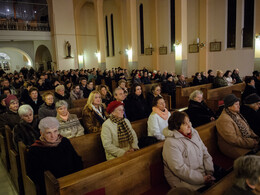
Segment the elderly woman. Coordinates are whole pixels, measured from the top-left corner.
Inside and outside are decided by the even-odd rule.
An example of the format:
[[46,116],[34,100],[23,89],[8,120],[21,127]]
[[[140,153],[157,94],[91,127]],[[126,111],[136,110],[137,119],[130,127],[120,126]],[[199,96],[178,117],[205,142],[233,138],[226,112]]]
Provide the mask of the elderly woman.
[[119,79],[118,86],[119,88],[123,89],[124,92],[127,96],[128,94],[128,90],[126,86],[126,80],[125,79],[121,79],[120,81]]
[[168,128],[164,129],[163,132],[166,138],[163,148],[164,172],[166,178],[168,182],[172,188],[184,187],[193,190],[197,190],[202,187],[206,184],[212,184],[215,178],[212,176],[214,171],[212,159],[201,139],[197,131],[192,127],[187,114],[183,112],[175,111],[171,116],[168,121]]
[[151,113],[152,111],[153,101],[155,97],[162,97],[161,94],[161,88],[159,84],[156,84],[151,87],[151,92],[147,93],[146,99],[147,101],[148,107]]
[[65,94],[65,89],[64,85],[58,85],[55,89],[54,97],[54,101],[55,103],[60,100],[65,100],[68,104],[68,108],[71,108],[71,101],[70,97]]
[[40,132],[38,128],[38,124],[39,122],[38,118],[36,118],[34,117],[34,113],[32,108],[30,105],[24,104],[26,105],[22,105],[18,110],[18,113],[21,119],[19,123],[14,127],[13,134],[13,140],[15,147],[15,148],[18,152],[18,142],[21,141],[27,146],[31,146],[40,136]]
[[224,195],[252,195],[259,194],[260,190],[260,156],[250,155],[246,156],[242,156],[235,160],[234,165],[234,173],[235,177],[233,186],[229,189],[225,191]]
[[190,94],[189,100],[189,104],[188,108],[186,112],[188,114],[194,128],[204,124],[208,123],[215,120],[216,118],[216,117],[213,111],[209,108],[208,107],[203,100],[203,95],[202,91],[198,90],[196,90]]
[[257,146],[259,142],[259,138],[251,129],[248,124],[246,120],[240,113],[240,107],[239,100],[234,94],[230,94],[224,98],[224,103],[225,107],[217,121],[216,124],[218,135],[218,145],[223,154],[230,157],[234,159],[247,153],[249,149],[253,149]]
[[40,194],[46,194],[44,178],[44,172],[48,170],[57,178],[79,171],[83,168],[83,164],[80,156],[76,152],[68,139],[60,135],[58,130],[59,128],[59,121],[54,117],[46,117],[40,121],[39,126],[41,136],[29,149],[27,157],[27,173],[37,186],[39,186],[39,190]]
[[164,140],[165,138],[165,137],[162,132],[164,131],[162,130],[168,126],[168,120],[171,114],[168,111],[165,107],[165,102],[163,98],[159,96],[158,96],[154,98],[152,108],[153,112],[150,115],[147,122],[148,126],[148,136],[153,136],[159,140]]
[[18,116],[19,102],[16,96],[14,95],[9,95],[6,99],[5,97],[5,102],[7,110],[6,112],[0,115],[0,133],[2,133],[5,137],[5,125],[7,125],[12,129],[13,129],[15,125],[19,123],[20,119],[19,114]]
[[108,87],[105,85],[99,85],[98,90],[101,95],[102,101],[102,102],[106,107],[112,100],[112,96],[111,92],[110,92]]
[[55,107],[54,98],[54,94],[52,92],[48,91],[44,93],[42,97],[43,97],[43,99],[44,103],[40,106],[38,113],[39,120],[43,119],[44,118],[49,116],[54,117],[56,117],[57,113]]
[[218,72],[217,70],[217,75],[214,79],[213,83],[213,87],[216,88],[228,86],[228,85],[227,81],[223,78],[223,73],[220,69]]
[[107,114],[102,104],[101,95],[98,91],[92,91],[89,96],[87,103],[84,108],[82,112],[82,118],[85,129],[88,130],[88,133],[92,133],[99,132],[101,131],[101,127],[104,122],[107,118]]
[[78,84],[76,84],[76,86],[75,84],[70,92],[70,99],[73,100],[83,99],[84,98],[83,94],[83,90],[80,89],[80,85]]
[[68,111],[68,105],[66,101],[63,100],[59,100],[61,101],[56,102],[55,106],[57,111],[57,118],[60,124],[59,129],[59,133],[64,137],[68,138],[77,137],[83,135],[84,135],[84,129],[80,123],[79,119],[78,119],[77,115],[73,114],[70,114]]
[[131,87],[131,92],[128,96],[128,98],[126,101],[126,113],[127,117],[131,122],[134,121],[142,119],[148,117],[149,113],[149,109],[147,103],[147,102],[144,98],[142,91],[141,85],[139,84],[133,84],[132,89]]
[[124,104],[118,101],[114,101],[109,104],[107,108],[107,112],[110,114],[110,118],[104,122],[102,126],[101,137],[103,146],[105,150],[107,160],[110,160],[114,158],[129,154],[129,153],[133,152],[138,149],[139,150],[137,137],[135,132],[133,129],[129,120],[124,118]]

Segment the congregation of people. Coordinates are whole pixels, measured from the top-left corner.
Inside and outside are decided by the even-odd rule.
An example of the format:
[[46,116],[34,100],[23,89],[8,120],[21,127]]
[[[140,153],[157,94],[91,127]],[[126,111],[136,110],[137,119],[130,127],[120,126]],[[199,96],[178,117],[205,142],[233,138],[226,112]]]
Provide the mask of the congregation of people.
[[[222,153],[235,161],[234,168],[238,177],[244,174],[246,179],[236,182],[230,190],[238,194],[244,191],[253,192],[260,187],[260,172],[259,157],[251,156],[243,157],[249,149],[255,153],[259,150],[260,132],[260,75],[259,71],[254,71],[252,76],[248,76],[243,79],[239,76],[239,70],[217,71],[215,76],[212,69],[205,72],[197,72],[190,83],[184,75],[178,75],[168,72],[150,71],[145,68],[141,70],[134,70],[129,73],[126,69],[116,68],[103,71],[99,69],[54,71],[38,72],[32,69],[22,68],[20,72],[6,73],[0,69],[1,102],[0,107],[0,131],[5,137],[5,124],[12,129],[13,142],[15,149],[19,152],[18,142],[22,142],[29,148],[28,157],[28,175],[38,185],[42,194],[46,193],[44,181],[44,171],[50,170],[56,178],[64,176],[83,169],[83,163],[81,158],[77,153],[70,142],[71,138],[93,133],[99,133],[107,160],[127,155],[155,142],[164,141],[162,155],[164,166],[164,175],[172,189],[183,188],[193,191],[201,192],[220,179],[213,161],[196,128],[216,120],[218,147]],[[246,86],[240,100],[233,94],[227,95],[224,99],[224,105],[218,113],[210,109],[203,97],[203,91],[195,90],[190,94],[188,107],[183,111],[177,111],[176,106],[176,87],[179,86],[183,88],[211,83],[216,88],[231,86],[245,81]],[[147,118],[147,130],[146,143],[140,143],[131,122]],[[72,113],[73,102],[86,98],[86,103],[82,109],[82,119]],[[248,163],[252,163],[259,168],[254,173],[257,177],[252,177],[248,172],[253,171]],[[171,107],[167,107],[163,94],[169,95],[171,99]],[[144,91],[143,85],[152,84],[151,91]],[[112,84],[117,83],[115,88]]]

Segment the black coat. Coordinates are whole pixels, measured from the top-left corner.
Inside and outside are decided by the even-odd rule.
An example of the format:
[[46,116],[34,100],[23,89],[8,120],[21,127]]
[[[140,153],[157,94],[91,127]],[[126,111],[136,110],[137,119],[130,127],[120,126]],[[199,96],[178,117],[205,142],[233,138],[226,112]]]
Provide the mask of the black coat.
[[172,109],[173,108],[177,107],[176,106],[176,86],[174,81],[170,82],[171,81],[165,81],[167,82],[163,82],[162,85],[162,92],[165,93],[166,93],[171,96]]
[[242,98],[242,103],[248,95],[255,93],[257,93],[257,92],[256,88],[250,85],[246,85],[246,86],[241,98]]
[[57,178],[79,171],[83,168],[83,164],[80,156],[76,152],[70,142],[67,138],[63,137],[61,141],[58,146],[54,147],[49,147],[35,146],[34,144],[30,147],[27,158],[27,172],[29,176],[39,187],[40,194],[46,194],[45,188],[44,175],[44,171],[48,170]]
[[49,116],[52,117],[56,117],[57,115],[57,113],[54,102],[51,106],[46,105],[46,103],[43,103],[40,107],[38,111],[38,117],[40,121],[42,119]]
[[254,110],[248,106],[244,105],[242,105],[240,109],[240,111],[243,116],[247,121],[250,127],[254,132],[256,134],[259,136],[260,136],[260,117],[259,113]]
[[38,125],[39,121],[37,118],[33,118],[35,119],[31,122],[33,123],[26,123],[25,121],[21,120],[14,128],[14,137],[13,141],[14,141],[15,148],[18,152],[18,142],[21,141],[27,146],[31,146],[38,138],[39,140],[40,134],[40,130],[39,132]]
[[211,122],[210,118],[212,117],[216,118],[216,117],[213,111],[209,108],[208,107],[203,100],[201,103],[191,100],[189,102],[188,110],[185,112],[188,114],[193,127],[197,127],[204,124]]
[[18,124],[20,120],[20,118],[18,114],[13,112],[8,109],[6,112],[0,115],[0,131],[5,137],[5,125],[8,125],[11,129],[15,128],[13,127]]
[[200,80],[196,77],[194,77],[192,85],[194,86],[199,85],[205,84],[205,82],[204,84],[202,79]]
[[208,79],[208,83],[213,83],[214,81],[215,76],[213,76],[209,75],[207,79]]
[[148,117],[149,113],[149,109],[148,108],[147,103],[142,94],[139,96],[134,95],[136,94],[130,94],[127,99],[125,109],[127,117],[131,122],[134,121],[142,119]]
[[38,113],[38,111],[40,107],[44,102],[41,97],[42,96],[38,97],[38,99],[36,103],[30,98],[27,102],[24,103],[30,105],[33,109],[35,115],[39,114]]

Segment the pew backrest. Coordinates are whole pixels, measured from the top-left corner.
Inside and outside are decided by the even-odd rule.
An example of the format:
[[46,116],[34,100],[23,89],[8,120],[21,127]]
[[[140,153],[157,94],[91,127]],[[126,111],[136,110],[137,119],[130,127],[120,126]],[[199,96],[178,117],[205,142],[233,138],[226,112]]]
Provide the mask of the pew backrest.
[[89,98],[83,98],[85,99],[73,100],[72,103],[72,108],[79,107],[84,108],[84,107],[87,102],[87,99]]

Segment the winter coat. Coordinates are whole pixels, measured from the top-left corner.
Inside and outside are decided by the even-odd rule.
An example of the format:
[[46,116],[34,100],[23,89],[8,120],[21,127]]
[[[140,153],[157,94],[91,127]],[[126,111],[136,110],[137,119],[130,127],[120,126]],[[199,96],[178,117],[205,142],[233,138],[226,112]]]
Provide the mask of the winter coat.
[[73,114],[69,114],[68,120],[66,121],[64,121],[58,114],[56,118],[58,119],[60,125],[59,128],[59,133],[64,137],[68,138],[68,139],[73,137],[77,137],[83,135],[84,135],[84,129],[80,123],[79,119],[78,119],[77,115]]
[[256,145],[255,140],[259,139],[257,135],[248,127],[250,136],[249,138],[243,137],[243,136],[240,130],[237,125],[231,117],[226,113],[225,109],[224,109],[221,114],[216,123],[217,130],[218,134],[218,145],[222,153],[231,158],[236,159],[236,158],[245,154],[250,150],[248,149],[253,149]]
[[228,86],[228,84],[226,80],[222,77],[216,77],[214,78],[213,87],[216,88]]
[[189,87],[189,85],[186,81],[182,81],[178,80],[176,84],[177,86],[181,86],[182,88]]
[[[82,119],[84,127],[88,132],[89,133],[93,133],[102,131],[101,130],[102,124],[103,124],[105,120],[100,116],[96,113],[92,107],[90,108],[86,105],[83,110],[82,113]],[[103,106],[101,104],[101,107],[103,115],[103,117],[104,115],[107,119],[108,115],[105,110]]]
[[259,136],[260,136],[260,122],[259,113],[248,106],[246,105],[242,105],[240,109],[240,111],[243,116],[247,121],[250,127],[254,132],[256,134]]
[[123,156],[125,152],[129,150],[130,148],[139,149],[138,145],[138,141],[137,136],[131,125],[131,124],[128,119],[124,119],[129,128],[131,132],[133,137],[133,141],[132,146],[128,145],[127,147],[121,148],[119,146],[117,128],[117,124],[113,122],[109,119],[108,119],[103,123],[102,127],[101,136],[102,143],[105,150],[107,160],[110,160],[117,157]]
[[166,127],[163,132],[166,138],[164,143],[162,155],[163,155],[164,169],[164,174],[168,182],[172,188],[183,187],[188,188],[192,190],[196,190],[204,186],[204,176],[207,174],[213,174],[214,170],[213,165],[212,158],[208,152],[206,147],[202,141],[198,133],[195,129],[191,128],[192,135],[191,139],[184,137],[181,133],[174,129],[170,134],[168,129]]
[[25,104],[27,104],[31,106],[33,110],[35,115],[38,115],[38,111],[40,107],[44,102],[45,101],[43,101],[41,96],[39,96],[36,102],[34,101],[30,98],[28,102],[25,102]]
[[242,103],[248,95],[255,93],[257,93],[257,89],[253,86],[249,85],[246,85],[246,86],[241,98],[242,98]]
[[166,120],[165,120],[159,116],[159,115],[154,112],[152,112],[149,117],[147,122],[148,128],[148,136],[153,136],[157,138],[159,140],[164,140],[165,138],[165,136],[163,134],[163,129],[167,127],[168,127],[168,120],[171,115],[170,111],[169,113],[168,111],[168,119]]
[[15,127],[14,126],[18,124],[20,120],[20,118],[18,114],[18,113],[13,112],[8,109],[6,109],[8,110],[4,113],[0,115],[0,134],[1,132],[4,137],[5,137],[5,125],[8,125],[9,126],[11,130]]
[[68,104],[68,109],[72,108],[71,107],[71,101],[70,97],[65,95],[63,96],[62,96],[59,94],[55,92],[54,95],[54,101],[55,103],[61,100],[65,100]]
[[204,84],[202,78],[200,80],[196,77],[194,77],[192,85],[195,86]]
[[82,89],[81,91],[80,89],[79,93],[75,93],[75,90],[71,90],[70,95],[70,99],[73,100],[83,99],[84,98],[83,93]]
[[210,120],[211,117],[217,118],[216,117],[213,111],[206,105],[204,101],[200,102],[196,102],[196,101],[191,100],[190,99],[188,108],[186,112],[188,114],[193,127],[195,127],[194,128],[207,123],[211,122],[211,118]]
[[52,117],[56,117],[57,113],[54,102],[51,106],[46,105],[46,103],[43,103],[40,107],[38,111],[38,115],[39,119],[40,120],[44,118],[49,116]]

